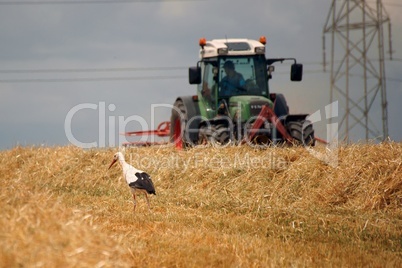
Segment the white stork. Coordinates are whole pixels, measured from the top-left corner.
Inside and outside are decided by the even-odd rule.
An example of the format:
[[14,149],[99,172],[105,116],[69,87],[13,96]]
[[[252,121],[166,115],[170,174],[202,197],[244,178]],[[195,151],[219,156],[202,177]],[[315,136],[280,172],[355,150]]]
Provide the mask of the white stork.
[[119,161],[122,167],[123,171],[123,175],[127,183],[131,190],[134,202],[134,213],[136,206],[136,191],[144,194],[146,198],[148,204],[148,208],[150,211],[150,203],[147,194],[152,194],[156,195],[155,189],[152,181],[150,177],[146,172],[139,170],[128,164],[125,160],[124,156],[121,152],[117,152],[119,153],[114,154],[113,160],[108,169],[110,169],[115,162]]

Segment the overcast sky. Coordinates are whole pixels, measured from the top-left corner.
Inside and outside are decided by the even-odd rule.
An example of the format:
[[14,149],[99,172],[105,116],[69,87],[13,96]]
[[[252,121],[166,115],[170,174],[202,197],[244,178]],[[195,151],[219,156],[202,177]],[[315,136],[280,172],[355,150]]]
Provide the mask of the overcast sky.
[[[155,119],[151,121],[152,107],[156,104],[172,104],[177,96],[196,94],[196,87],[188,85],[187,68],[196,64],[199,51],[198,38],[243,38],[258,39],[262,34],[267,37],[267,57],[294,57],[304,65],[305,74],[301,83],[289,82],[289,64],[278,64],[271,85],[271,91],[285,94],[292,113],[313,113],[318,110],[324,111],[325,106],[329,104],[329,73],[322,72],[322,32],[332,1],[312,0],[231,1],[227,0],[207,1],[123,1],[100,3],[87,3],[77,0],[73,5],[67,1],[49,1],[0,1],[0,149],[7,149],[18,145],[70,145],[65,127],[66,117],[71,124],[71,133],[76,140],[85,143],[95,142],[99,145],[118,145],[122,141],[117,134],[123,125],[126,131],[139,130],[145,126],[154,129],[159,122],[170,119],[170,110],[166,108],[154,109]],[[402,5],[394,0],[382,1],[392,20],[392,36],[395,61],[386,61],[389,132],[391,139],[401,141],[402,137],[402,77],[402,16]],[[326,138],[326,121],[316,123],[317,135]],[[327,36],[327,60],[330,55],[330,36]],[[104,124],[106,129],[99,136],[99,130]],[[376,122],[380,130],[382,122]]]

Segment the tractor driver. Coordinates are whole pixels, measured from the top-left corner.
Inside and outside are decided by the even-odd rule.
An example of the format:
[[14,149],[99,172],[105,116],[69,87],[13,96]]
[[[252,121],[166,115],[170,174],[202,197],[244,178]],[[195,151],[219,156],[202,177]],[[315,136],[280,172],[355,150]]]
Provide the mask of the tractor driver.
[[221,95],[231,95],[239,90],[245,90],[244,87],[246,83],[242,75],[242,74],[239,73],[235,71],[235,67],[233,62],[229,60],[224,63],[223,67],[225,71],[226,75],[221,81]]

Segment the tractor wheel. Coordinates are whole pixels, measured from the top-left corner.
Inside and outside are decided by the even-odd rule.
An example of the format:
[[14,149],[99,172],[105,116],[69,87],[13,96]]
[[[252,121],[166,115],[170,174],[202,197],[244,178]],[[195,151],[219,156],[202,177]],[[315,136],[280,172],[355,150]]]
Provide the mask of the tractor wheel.
[[220,124],[216,125],[204,125],[200,127],[199,134],[199,143],[202,145],[209,143],[213,145],[222,146],[224,146],[230,143],[230,136],[229,129],[223,124]]
[[274,106],[274,111],[277,117],[280,118],[289,114],[289,108],[287,104],[286,100],[283,94],[277,94],[275,99]]
[[194,145],[198,143],[198,134],[199,129],[198,129],[201,119],[198,102],[194,96],[182,96],[177,98],[172,109],[170,131],[170,142],[174,143],[176,148],[181,149],[179,148],[189,147]]
[[310,146],[314,146],[315,144],[314,133],[313,126],[310,121],[306,121],[298,122],[300,121],[296,121],[292,122],[289,122],[287,125],[288,131],[291,136],[294,140],[296,145]]
[[222,124],[217,124],[219,125],[213,126],[213,130],[211,140],[213,143],[222,146],[224,146],[229,144],[231,140],[230,139],[230,133],[228,127]]
[[174,108],[172,110],[171,120],[170,127],[170,141],[175,144],[176,148],[184,148],[186,144],[185,141],[184,135],[184,131],[182,128],[187,120],[187,116],[185,108],[182,100],[178,99],[179,100],[176,100],[174,104]]

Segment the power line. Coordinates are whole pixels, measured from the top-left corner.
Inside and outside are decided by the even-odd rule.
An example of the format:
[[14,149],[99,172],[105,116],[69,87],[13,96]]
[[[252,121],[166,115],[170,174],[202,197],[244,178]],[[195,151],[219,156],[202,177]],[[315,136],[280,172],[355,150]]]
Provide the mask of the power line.
[[78,4],[114,4],[135,3],[147,3],[170,2],[187,2],[202,1],[206,1],[204,0],[73,0],[51,1],[41,1],[35,0],[37,1],[0,1],[0,5],[64,5],[69,4],[73,5]]
[[[56,73],[93,73],[134,72],[181,71],[187,70],[188,67],[182,66],[154,66],[152,67],[120,67],[98,68],[81,68],[37,69],[0,69],[0,74],[36,74],[41,73],[45,74]],[[86,77],[82,78],[32,78],[0,79],[0,83],[21,83],[36,82],[40,83],[53,82],[85,82],[108,81],[124,81],[133,80],[172,79],[187,78],[184,76],[157,76],[120,77],[100,77],[90,78]],[[326,72],[321,69],[305,69],[304,74],[325,74]],[[304,62],[303,65],[307,66],[322,65],[322,63],[317,61],[318,62]],[[402,82],[402,80],[398,78],[393,78],[387,77],[387,80],[395,82]],[[398,62],[402,61],[402,58],[395,58],[387,61],[393,61]],[[281,75],[286,75],[288,72],[277,71],[276,74]]]
[[[169,2],[185,2],[204,1],[208,0],[66,0],[54,1],[36,0],[34,1],[0,1],[0,5],[63,5],[70,4],[68,5],[83,4],[115,4],[136,3],[146,3]],[[398,3],[383,3],[383,5],[387,6],[402,7],[402,4]]]
[[107,68],[81,68],[59,69],[6,69],[0,70],[0,73],[6,74],[17,73],[77,73],[100,72],[120,72],[143,71],[165,71],[184,70],[188,67],[172,66],[169,67],[129,67]]
[[121,81],[144,80],[161,80],[178,79],[182,79],[187,78],[187,76],[180,75],[176,76],[156,76],[122,77],[110,77],[88,78],[62,78],[40,79],[35,78],[31,79],[0,79],[0,83],[45,83],[64,82],[62,83],[69,82],[90,82],[113,81]]
[[[108,72],[130,72],[153,71],[174,71],[187,70],[188,66],[157,66],[153,67],[120,67],[98,68],[67,68],[53,69],[55,68],[49,69],[0,69],[0,74],[11,74],[16,73],[14,74],[29,73],[85,73]],[[306,66],[318,65],[322,65],[324,63],[316,61],[318,62],[300,62]],[[402,58],[393,58],[392,60],[384,59],[388,62],[398,62],[402,61]],[[342,60],[335,60],[334,63],[340,63]],[[378,61],[378,59],[374,59],[371,61]]]
[[[108,4],[131,3],[136,3],[169,2],[187,2],[204,1],[208,1],[206,0],[71,0],[49,1],[44,1],[46,0],[41,1],[35,0],[37,1],[0,1],[0,5],[43,5],[66,4]],[[387,4],[386,5],[402,6],[401,4],[391,3]]]
[[[64,82],[68,83],[75,82],[92,82],[123,81],[148,80],[164,80],[185,79],[188,77],[184,75],[176,75],[164,76],[156,75],[154,76],[147,76],[125,77],[103,77],[87,78],[89,77],[81,78],[31,78],[23,79],[25,78],[17,79],[0,79],[0,83],[4,84],[7,83],[51,83],[60,82],[64,83]],[[327,73],[320,69],[304,70],[304,74],[323,74]],[[402,82],[402,79],[390,77],[387,77],[386,80],[392,82]],[[289,73],[284,71],[275,72],[276,75],[288,75]],[[359,77],[362,75],[351,74],[350,76]],[[375,78],[374,76],[370,78]]]

